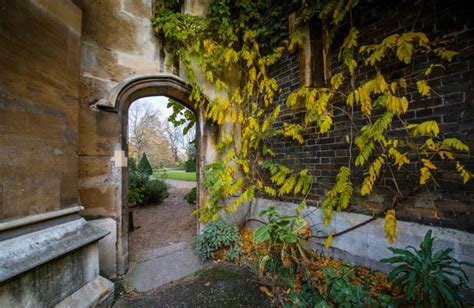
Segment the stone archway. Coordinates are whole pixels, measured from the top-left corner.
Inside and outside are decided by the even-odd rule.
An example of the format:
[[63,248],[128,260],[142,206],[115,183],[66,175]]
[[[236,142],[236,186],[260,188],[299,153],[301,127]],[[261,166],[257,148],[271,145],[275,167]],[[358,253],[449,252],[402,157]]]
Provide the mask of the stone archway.
[[[113,218],[116,223],[116,234],[115,245],[103,245],[105,250],[101,257],[108,260],[101,260],[101,264],[110,267],[110,262],[116,262],[116,274],[121,275],[127,270],[128,266],[128,169],[126,164],[128,155],[127,139],[128,135],[128,111],[131,104],[137,99],[152,96],[166,96],[177,100],[196,114],[196,125],[197,155],[196,159],[197,177],[197,207],[206,201],[205,191],[202,187],[203,169],[207,162],[214,160],[215,130],[209,122],[205,122],[204,111],[196,108],[189,98],[191,90],[184,80],[172,74],[160,73],[135,76],[122,81],[114,87],[107,97],[92,104],[91,108],[100,114],[105,113],[112,115],[107,117],[97,116],[97,122],[103,121],[113,126],[119,126],[107,132],[115,142],[114,156],[109,158],[114,162],[108,170],[108,178],[115,183],[114,189],[116,198],[104,199],[100,202],[115,202],[115,204],[105,205],[101,207],[107,210],[99,216]],[[85,213],[88,217],[87,203]],[[199,226],[197,222],[196,227],[199,232]],[[80,195],[84,200],[87,196]],[[97,218],[97,214],[90,217]],[[114,246],[116,251],[111,251]]]

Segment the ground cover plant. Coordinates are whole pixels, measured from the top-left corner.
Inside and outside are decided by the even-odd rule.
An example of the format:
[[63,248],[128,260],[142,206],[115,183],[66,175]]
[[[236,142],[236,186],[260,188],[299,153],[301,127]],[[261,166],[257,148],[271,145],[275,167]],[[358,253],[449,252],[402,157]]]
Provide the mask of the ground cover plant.
[[236,260],[240,257],[242,250],[241,252],[240,234],[238,228],[233,224],[220,220],[215,220],[217,221],[210,222],[202,232],[196,238],[194,251],[199,258],[204,261],[212,259],[214,257],[214,253],[222,249],[227,249],[224,258],[231,261]]
[[[352,11],[361,1],[280,1],[212,0],[206,17],[193,16],[182,13],[167,1],[158,1],[158,9],[153,21],[155,33],[165,40],[170,62],[179,59],[192,88],[191,99],[220,130],[217,148],[221,159],[206,166],[204,184],[208,194],[208,202],[195,212],[203,222],[217,220],[223,212],[231,213],[245,205],[249,213],[255,197],[278,198],[289,197],[300,202],[293,215],[281,215],[269,209],[263,214],[269,222],[257,229],[254,244],[267,244],[270,248],[256,260],[262,272],[273,263],[276,269],[294,275],[306,275],[311,258],[303,248],[307,227],[301,213],[306,207],[313,183],[311,172],[306,168],[293,169],[276,160],[271,144],[275,138],[285,138],[289,143],[304,144],[306,130],[313,129],[322,136],[334,129],[333,121],[336,115],[346,117],[349,132],[345,137],[350,153],[319,206],[324,213],[323,224],[328,226],[335,211],[344,211],[356,200],[365,200],[382,184],[392,194],[383,209],[365,222],[374,221],[379,214],[385,221],[385,234],[389,244],[396,240],[397,212],[405,200],[421,190],[429,191],[440,186],[436,177],[444,171],[455,173],[460,184],[472,180],[472,174],[464,165],[470,159],[468,146],[460,140],[443,134],[441,125],[435,119],[416,122],[407,119],[407,114],[413,111],[412,96],[424,98],[437,94],[430,84],[432,74],[445,68],[459,53],[448,48],[449,42],[412,29],[401,33],[392,33],[372,44],[361,44],[364,29],[357,29],[352,22]],[[324,54],[337,54],[336,66],[327,65],[323,82],[317,86],[303,85],[288,95],[286,106],[302,114],[302,119],[281,119],[282,106],[275,101],[280,92],[279,84],[269,73],[271,68],[285,53],[293,52],[304,43],[306,22],[317,17],[321,25]],[[334,282],[327,281],[334,298],[323,299],[335,305],[339,285],[346,285],[350,271],[341,278],[327,270]],[[307,280],[309,287],[304,292],[306,300],[317,298],[312,281]],[[424,55],[431,60],[413,70],[414,58]],[[360,288],[348,286],[354,302],[360,299]],[[210,85],[217,91],[216,97],[205,97],[203,89]],[[398,76],[389,69],[394,64],[404,68]],[[411,181],[409,185],[400,185],[400,174],[410,174],[403,182]],[[326,235],[326,246],[330,246],[333,235],[334,230]],[[287,12],[296,12],[289,27]],[[383,298],[373,298],[381,305]]]

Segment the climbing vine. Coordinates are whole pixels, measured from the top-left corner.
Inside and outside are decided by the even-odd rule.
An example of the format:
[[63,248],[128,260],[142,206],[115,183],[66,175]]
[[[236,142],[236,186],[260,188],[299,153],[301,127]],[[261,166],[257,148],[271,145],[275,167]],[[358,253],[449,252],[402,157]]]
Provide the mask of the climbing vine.
[[[442,138],[440,124],[433,120],[416,123],[410,122],[404,118],[411,107],[409,92],[415,91],[422,97],[438,94],[430,87],[429,76],[436,70],[442,70],[458,53],[447,49],[447,41],[429,39],[424,33],[413,31],[389,35],[378,44],[364,45],[360,43],[361,30],[352,26],[351,13],[359,1],[342,0],[334,1],[315,0],[311,1],[213,0],[209,5],[207,17],[201,17],[180,13],[173,2],[159,1],[158,10],[153,22],[155,33],[164,39],[171,64],[179,58],[192,89],[191,98],[198,108],[205,110],[206,118],[220,126],[220,139],[216,147],[223,159],[207,166],[205,184],[210,200],[198,210],[201,221],[216,220],[222,211],[233,212],[244,204],[250,207],[254,198],[261,195],[272,197],[294,196],[301,200],[296,216],[306,207],[306,199],[312,185],[312,174],[306,169],[295,170],[275,161],[275,153],[271,147],[271,139],[286,138],[300,144],[304,143],[303,134],[306,128],[316,126],[321,135],[333,130],[334,113],[339,112],[347,116],[351,132],[345,137],[352,153],[346,165],[339,170],[334,186],[330,189],[321,205],[324,215],[324,223],[328,225],[335,211],[342,211],[349,207],[356,193],[363,197],[373,193],[382,177],[390,179],[389,184],[394,192],[393,202],[384,208],[386,236],[390,243],[396,238],[396,208],[402,200],[411,194],[400,188],[396,174],[404,171],[417,178],[415,190],[437,184],[435,173],[449,161],[464,183],[472,179],[472,175],[461,162],[469,151],[469,147],[456,138]],[[283,121],[283,125],[277,125],[283,107],[276,102],[280,89],[276,80],[269,75],[270,68],[287,52],[293,52],[303,44],[306,33],[303,26],[312,18],[319,18],[321,22],[324,52],[337,51],[339,66],[326,74],[326,83],[317,87],[303,86],[289,95],[285,106],[304,112],[302,121]],[[414,70],[412,64],[417,54],[427,55],[437,60],[420,70]],[[386,70],[386,64],[395,62],[406,67],[403,74],[395,77]],[[363,169],[364,177],[359,188],[352,180],[354,169]],[[216,96],[206,97],[203,89],[207,85],[213,86]],[[288,12],[297,12],[290,27],[288,22]],[[334,43],[337,36],[345,37],[339,47]],[[391,133],[395,123],[401,128],[397,135]],[[362,68],[369,73],[362,75],[357,72]],[[333,236],[332,232],[327,238],[327,247]]]

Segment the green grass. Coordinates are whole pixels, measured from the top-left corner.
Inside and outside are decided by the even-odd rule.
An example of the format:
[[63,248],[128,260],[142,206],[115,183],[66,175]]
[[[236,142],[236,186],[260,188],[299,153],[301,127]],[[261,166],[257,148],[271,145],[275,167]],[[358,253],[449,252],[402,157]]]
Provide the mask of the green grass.
[[[187,181],[196,181],[196,173],[194,172],[187,172],[173,171],[167,171],[164,177],[166,179],[178,180]],[[160,177],[160,175],[158,172],[155,176]]]

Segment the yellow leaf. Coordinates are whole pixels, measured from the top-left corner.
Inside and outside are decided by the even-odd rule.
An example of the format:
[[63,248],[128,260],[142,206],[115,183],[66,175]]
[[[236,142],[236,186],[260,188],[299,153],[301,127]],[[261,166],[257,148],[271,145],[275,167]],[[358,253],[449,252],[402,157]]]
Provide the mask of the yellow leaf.
[[259,288],[261,292],[265,294],[268,297],[272,298],[274,296],[272,292],[266,287],[264,286],[260,286]]
[[405,78],[400,78],[399,81],[400,86],[403,88],[407,88],[407,84]]
[[422,167],[420,170],[421,175],[420,176],[420,182],[419,180],[420,185],[424,185],[428,181],[431,176],[431,174],[430,169],[426,167]]
[[391,209],[386,212],[384,224],[385,234],[388,241],[391,245],[393,243],[395,238],[396,238],[396,232],[397,222],[394,209]]
[[325,249],[327,250],[330,246],[332,242],[333,236],[333,231],[331,231],[331,232],[327,238],[325,242]]
[[430,160],[426,159],[421,159],[423,163],[424,166],[432,170],[438,169],[436,167]]
[[344,77],[342,73],[336,73],[331,79],[330,83],[334,90],[338,90],[341,85],[342,85]]
[[417,88],[419,92],[422,96],[428,96],[430,93],[430,88],[426,80],[420,80],[416,82],[417,86]]

